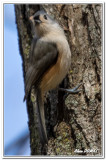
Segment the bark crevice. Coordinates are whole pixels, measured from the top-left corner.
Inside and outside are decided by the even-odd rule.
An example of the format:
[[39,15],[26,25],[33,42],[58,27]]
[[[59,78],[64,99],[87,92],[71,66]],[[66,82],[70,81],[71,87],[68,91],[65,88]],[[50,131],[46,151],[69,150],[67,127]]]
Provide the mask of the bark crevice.
[[[44,154],[51,155],[87,155],[101,155],[102,151],[101,150],[101,133],[102,128],[101,123],[101,86],[102,82],[101,69],[101,59],[102,54],[101,47],[101,31],[102,4],[50,4],[30,5],[26,5],[15,5],[16,20],[18,32],[20,53],[22,60],[24,82],[25,84],[25,75],[28,67],[28,63],[30,50],[30,45],[33,37],[31,29],[31,25],[29,21],[29,17],[35,13],[38,9],[42,8],[55,18],[63,28],[67,37],[71,49],[72,55],[71,62],[71,66],[67,76],[60,86],[60,87],[65,88],[71,88],[82,82],[82,87],[83,91],[76,95],[69,95],[64,99],[65,93],[57,90],[51,91],[45,95],[45,110],[47,131],[49,139],[48,143],[48,147],[45,154],[41,147],[39,136],[36,111],[36,102],[33,89],[27,103],[27,109],[29,122],[28,122],[30,134],[31,155],[40,155]],[[97,152],[84,152],[85,149],[97,149]],[[81,153],[76,153],[74,149],[78,149],[84,151]]]

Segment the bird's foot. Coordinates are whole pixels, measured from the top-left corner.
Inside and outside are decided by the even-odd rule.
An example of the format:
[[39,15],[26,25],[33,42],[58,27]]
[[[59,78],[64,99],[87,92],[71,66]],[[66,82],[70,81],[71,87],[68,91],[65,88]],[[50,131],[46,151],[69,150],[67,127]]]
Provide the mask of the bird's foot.
[[62,91],[66,92],[66,97],[70,94],[76,94],[80,92],[81,91],[83,90],[81,89],[78,90],[78,88],[83,84],[81,83],[79,84],[75,87],[72,89],[59,88],[60,91]]

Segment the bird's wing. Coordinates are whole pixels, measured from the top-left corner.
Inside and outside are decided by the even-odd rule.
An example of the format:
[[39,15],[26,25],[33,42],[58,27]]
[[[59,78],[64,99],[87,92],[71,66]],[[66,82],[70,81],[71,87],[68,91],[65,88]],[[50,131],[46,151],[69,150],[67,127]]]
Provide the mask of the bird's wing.
[[32,46],[32,50],[31,52],[29,66],[28,70],[26,74],[26,89],[25,98],[23,99],[27,98],[28,95],[31,89],[32,85],[38,86],[41,80],[43,75],[50,67],[56,63],[58,55],[58,51],[56,45],[56,44],[50,42],[46,42],[39,40],[37,40]]

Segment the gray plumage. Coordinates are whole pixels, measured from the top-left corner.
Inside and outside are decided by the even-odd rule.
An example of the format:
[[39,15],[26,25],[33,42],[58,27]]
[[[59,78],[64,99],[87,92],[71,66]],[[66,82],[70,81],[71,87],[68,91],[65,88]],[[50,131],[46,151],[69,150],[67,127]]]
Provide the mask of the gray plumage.
[[43,145],[47,144],[48,140],[47,141],[47,136],[45,124],[44,107],[44,101],[43,103],[44,98],[44,94],[48,91],[53,89],[57,87],[61,82],[66,75],[68,71],[70,66],[70,62],[71,54],[69,46],[63,31],[62,29],[56,21],[51,18],[48,14],[43,11],[38,11],[38,12],[33,15],[35,16],[31,16],[30,19],[33,25],[33,30],[36,36],[33,40],[31,47],[30,57],[29,60],[29,66],[28,70],[26,74],[26,79],[25,95],[24,100],[27,99],[27,98],[30,93],[32,86],[34,85],[36,91],[37,101],[37,106],[39,121],[39,129],[41,141],[42,145]]
[[54,63],[55,65],[58,55],[58,51],[55,43],[46,42],[42,42],[40,39],[34,38],[32,44],[30,58],[29,62],[29,66],[28,70],[26,74],[26,91],[24,100],[26,99],[30,91],[32,86],[35,85],[35,88],[38,88],[40,82],[44,73],[46,72],[48,68],[52,66]]

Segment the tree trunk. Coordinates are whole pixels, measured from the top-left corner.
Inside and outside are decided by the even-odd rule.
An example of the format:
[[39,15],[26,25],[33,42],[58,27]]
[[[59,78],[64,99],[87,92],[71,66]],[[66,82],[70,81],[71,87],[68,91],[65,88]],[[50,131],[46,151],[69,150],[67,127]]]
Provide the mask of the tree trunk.
[[60,91],[56,90],[49,92],[46,96],[45,108],[46,112],[46,123],[49,140],[47,149],[44,154],[40,143],[38,128],[38,122],[36,112],[36,103],[35,98],[33,90],[31,96],[27,101],[27,107],[29,122],[28,122],[30,134],[30,139],[31,155],[40,155],[45,154],[50,155],[102,155],[101,136],[101,116],[101,85],[102,81],[101,76],[101,36],[102,4],[72,4],[68,5],[64,4],[44,4],[42,5],[15,5],[16,20],[18,31],[19,41],[20,53],[22,57],[23,65],[23,75],[25,80],[25,76],[28,66],[28,62],[30,46],[32,40],[31,25],[29,21],[29,17],[34,14],[38,10],[44,8],[47,12],[55,18],[63,28],[67,37],[70,47],[72,54],[71,62],[71,66],[68,74],[64,81],[62,82],[61,86],[65,88],[72,88],[81,82],[82,82],[82,90],[79,94],[75,95],[71,94],[64,98],[65,93]]

